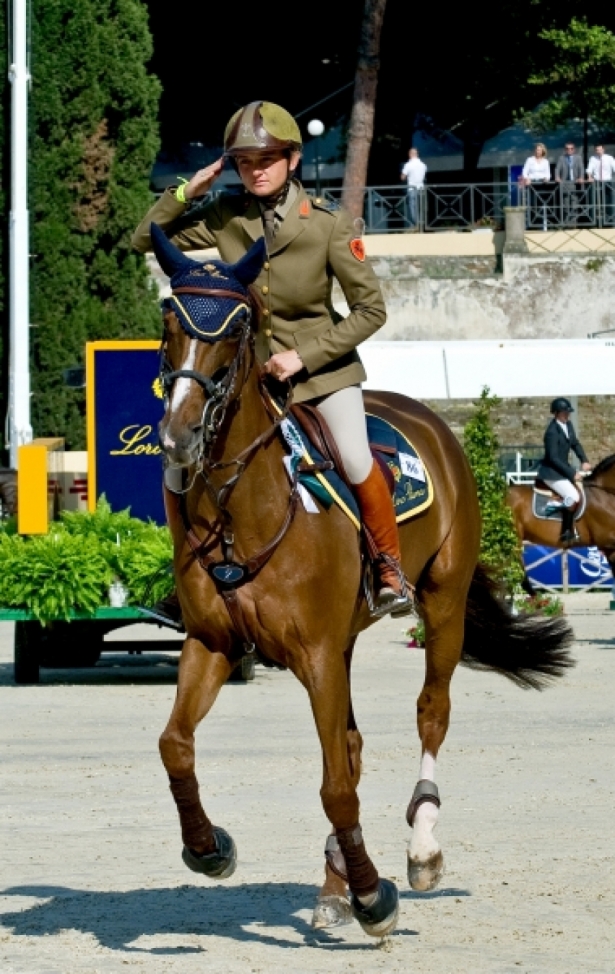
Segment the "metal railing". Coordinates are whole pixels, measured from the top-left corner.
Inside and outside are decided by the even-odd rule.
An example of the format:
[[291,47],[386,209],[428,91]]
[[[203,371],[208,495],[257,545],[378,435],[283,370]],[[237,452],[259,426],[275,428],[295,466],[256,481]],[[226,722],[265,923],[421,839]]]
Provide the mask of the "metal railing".
[[543,230],[615,227],[615,184],[611,182],[566,182],[534,184],[519,189],[519,204],[525,206],[527,211],[526,224],[530,230]]
[[[365,187],[364,217],[367,233],[382,233],[406,231],[418,232],[456,230],[491,230],[504,228],[504,207],[513,203],[511,193],[518,188],[505,183],[475,183],[428,185],[420,189],[408,188],[404,185]],[[342,187],[323,190],[327,198],[339,203],[342,195]]]
[[[527,187],[514,183],[483,183],[427,185],[414,191],[404,185],[365,187],[364,217],[367,233],[456,231],[463,230],[504,230],[504,206],[526,206],[526,229],[541,231],[549,230],[615,227],[615,182],[533,184]],[[325,197],[339,203],[342,195],[342,188],[324,189]]]

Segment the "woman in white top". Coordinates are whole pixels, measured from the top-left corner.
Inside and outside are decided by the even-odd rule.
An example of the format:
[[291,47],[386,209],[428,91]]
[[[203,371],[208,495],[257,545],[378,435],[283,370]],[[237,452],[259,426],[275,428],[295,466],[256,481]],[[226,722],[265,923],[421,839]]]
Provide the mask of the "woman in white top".
[[522,179],[523,185],[528,186],[534,183],[546,182],[550,181],[551,177],[550,165],[547,156],[546,146],[542,143],[537,143],[534,148],[534,155],[527,158],[524,165],[522,173]]

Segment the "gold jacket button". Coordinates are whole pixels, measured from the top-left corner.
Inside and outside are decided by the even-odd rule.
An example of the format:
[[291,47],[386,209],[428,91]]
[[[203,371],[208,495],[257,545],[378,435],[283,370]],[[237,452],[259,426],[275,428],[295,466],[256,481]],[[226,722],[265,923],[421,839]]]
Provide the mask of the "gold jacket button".
[[315,201],[316,204],[320,204],[322,203],[322,199],[320,198],[316,198]]
[[270,313],[268,309],[263,309],[262,313],[264,317],[268,317]]
[[271,337],[272,333],[272,330],[270,329],[265,329],[265,332],[264,332],[267,337]]
[[263,268],[266,272],[267,271],[270,269],[270,264],[268,261],[263,264]]
[[265,284],[262,288],[262,292],[263,294],[267,294],[269,291],[269,287],[266,285]]

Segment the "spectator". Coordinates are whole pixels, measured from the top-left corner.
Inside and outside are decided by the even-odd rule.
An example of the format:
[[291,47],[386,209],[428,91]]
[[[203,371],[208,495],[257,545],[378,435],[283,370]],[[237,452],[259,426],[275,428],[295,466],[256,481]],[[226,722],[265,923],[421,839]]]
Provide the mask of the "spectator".
[[417,230],[419,226],[419,194],[423,189],[427,167],[419,158],[418,150],[413,147],[409,149],[408,160],[403,167],[400,178],[407,181],[407,210],[408,224],[411,230]]
[[543,187],[551,180],[551,173],[550,164],[547,158],[546,146],[542,143],[537,143],[534,148],[534,155],[527,158],[525,162],[520,180],[521,185],[526,188],[527,200],[527,221],[529,227],[541,227],[545,232],[547,229],[547,203],[544,192],[538,187]]
[[534,155],[527,158],[524,165],[522,173],[522,179],[525,186],[528,186],[534,183],[541,183],[550,181],[551,177],[550,165],[547,158],[547,153],[546,146],[542,143],[537,143],[534,148]]
[[602,144],[595,144],[595,153],[591,158],[586,171],[589,181],[595,184],[596,222],[606,226],[615,226],[614,188],[613,181],[615,174],[615,157],[606,153]]
[[577,154],[574,143],[568,142],[565,146],[564,155],[560,156],[556,165],[555,180],[561,184],[562,222],[567,226],[576,226],[578,216],[579,204],[578,193],[584,181],[584,169],[582,157]]

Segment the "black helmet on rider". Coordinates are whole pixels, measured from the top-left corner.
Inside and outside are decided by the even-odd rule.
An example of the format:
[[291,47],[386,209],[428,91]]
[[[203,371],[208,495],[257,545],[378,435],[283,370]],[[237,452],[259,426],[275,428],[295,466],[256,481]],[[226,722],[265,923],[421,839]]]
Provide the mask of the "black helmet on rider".
[[569,412],[574,412],[574,408],[569,400],[564,397],[558,397],[551,402],[550,411],[553,414],[566,411]]

